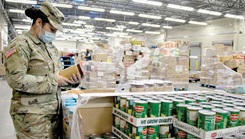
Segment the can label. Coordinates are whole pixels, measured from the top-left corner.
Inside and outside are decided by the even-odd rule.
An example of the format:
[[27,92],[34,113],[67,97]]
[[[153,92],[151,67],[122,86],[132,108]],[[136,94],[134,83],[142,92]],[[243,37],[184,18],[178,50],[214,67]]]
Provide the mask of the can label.
[[132,139],[146,139],[147,137],[147,127],[134,127],[133,125],[132,130]]
[[241,110],[239,116],[239,126],[244,126],[245,124],[245,111]]
[[225,111],[226,109],[229,113],[227,126],[228,128],[233,127],[234,127],[238,126],[239,120],[239,118],[240,110],[239,110],[232,108],[225,108]]
[[193,110],[187,109],[187,123],[193,126],[197,126],[198,111],[199,110]]
[[161,102],[161,117],[173,116],[173,102],[171,101],[167,101],[165,102]]
[[184,104],[180,104],[178,105],[177,106],[177,118],[179,121],[186,122],[187,116],[186,118],[187,112],[187,106],[189,106]]
[[147,139],[156,139],[158,136],[160,128],[159,127],[161,126],[149,126],[147,129]]
[[175,139],[186,139],[187,135],[187,133],[181,130],[178,130],[177,138]]
[[130,137],[132,136],[132,125],[130,123],[126,122],[125,127],[125,134]]
[[173,114],[176,115],[177,115],[177,105],[180,104],[184,104],[184,100],[174,100],[173,103]]
[[116,116],[113,118],[115,118],[114,122],[114,126],[118,129],[120,130],[120,118]]
[[120,109],[120,96],[116,96],[115,99],[115,106],[114,104],[115,108]]
[[148,103],[147,102],[143,103],[138,103],[136,100],[134,104],[135,105],[134,108],[134,116],[137,118],[147,118],[148,107]]
[[126,121],[122,119],[120,119],[120,132],[121,130],[124,134],[125,133],[125,129]]
[[228,113],[222,113],[216,112],[215,125],[215,129],[223,129],[227,127],[228,117]]
[[187,134],[187,138],[185,139],[197,139],[197,137],[195,137],[195,136],[191,134]]
[[126,111],[129,115],[133,115],[133,111],[132,113],[134,105],[134,101],[138,99],[135,98],[130,98],[126,100]]
[[121,97],[120,100],[120,110],[124,111],[125,113],[126,111],[126,98],[125,97]]
[[202,113],[199,112],[198,119],[198,126],[196,127],[201,128],[206,131],[211,131],[215,130],[215,112],[214,115],[206,115]]
[[149,106],[148,113],[148,117],[155,118],[156,117],[160,117],[160,114],[161,106],[160,102],[149,102],[148,105]]
[[159,137],[160,139],[164,139],[169,138],[171,137],[170,128],[170,126],[168,125],[162,125],[161,127],[160,125]]

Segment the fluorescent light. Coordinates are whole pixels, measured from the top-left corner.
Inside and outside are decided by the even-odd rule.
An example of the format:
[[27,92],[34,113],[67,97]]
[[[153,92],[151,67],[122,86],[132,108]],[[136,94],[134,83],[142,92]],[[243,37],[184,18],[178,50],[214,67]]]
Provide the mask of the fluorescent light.
[[106,27],[106,29],[111,30],[122,31],[124,30],[120,28],[110,27]]
[[127,12],[115,10],[110,10],[110,13],[115,14],[125,15],[130,16],[134,16],[136,14],[132,12]]
[[35,0],[36,1],[30,0],[4,0],[7,2],[19,3],[28,4],[37,4],[37,1]]
[[158,28],[161,26],[156,24],[143,23],[142,26],[145,26]]
[[92,25],[85,25],[85,28],[94,28],[94,26]]
[[134,25],[138,25],[140,23],[138,22],[128,22],[128,24]]
[[77,26],[75,27],[82,26],[80,24],[68,23],[62,23],[62,25],[67,26]]
[[144,31],[140,30],[127,29],[126,31],[129,32],[142,33]]
[[163,26],[163,28],[168,29],[172,29],[174,27],[170,26]]
[[190,24],[203,25],[207,25],[207,23],[205,22],[201,22],[193,21],[189,21],[189,25]]
[[221,16],[223,14],[220,12],[212,11],[203,9],[199,9],[197,12],[205,14],[213,15],[217,16]]
[[117,37],[117,35],[115,34],[105,34],[106,36],[111,37]]
[[21,21],[30,23],[34,22],[30,19],[22,19]]
[[54,6],[64,8],[72,8],[73,6],[69,4],[56,3],[52,3]]
[[132,38],[132,36],[125,36],[122,35],[118,37],[125,38]]
[[162,17],[161,16],[157,16],[146,14],[139,14],[139,17],[147,18],[156,19],[162,19]]
[[194,8],[185,6],[178,5],[172,4],[168,4],[167,7],[170,8],[183,10],[190,11],[194,11]]
[[24,14],[26,12],[24,10],[14,9],[9,9],[9,12],[14,13],[19,13]]
[[128,33],[120,32],[114,32],[113,34],[117,35],[126,36],[128,35]]
[[90,20],[91,18],[87,16],[80,16],[77,18],[85,20]]
[[77,24],[86,24],[86,22],[77,20],[76,20],[72,23]]
[[17,29],[27,29],[27,30],[31,28],[31,25],[27,26],[29,25],[15,25],[13,26]]
[[176,22],[185,23],[187,21],[185,20],[172,18],[165,18],[165,20],[170,21]]
[[83,10],[93,11],[100,12],[105,12],[105,9],[99,8],[88,7],[82,6],[78,6],[78,9]]
[[240,15],[226,14],[225,17],[230,18],[240,19],[244,19],[244,16]]
[[111,19],[101,18],[93,18],[97,21],[101,21],[110,22],[115,22],[116,20],[115,19]]
[[133,2],[135,2],[145,4],[157,6],[161,6],[164,4],[161,2],[156,1],[144,0],[133,0]]
[[149,31],[144,32],[147,34],[161,34],[161,32]]
[[78,28],[75,30],[85,32],[92,32],[94,30],[92,29],[84,29]]

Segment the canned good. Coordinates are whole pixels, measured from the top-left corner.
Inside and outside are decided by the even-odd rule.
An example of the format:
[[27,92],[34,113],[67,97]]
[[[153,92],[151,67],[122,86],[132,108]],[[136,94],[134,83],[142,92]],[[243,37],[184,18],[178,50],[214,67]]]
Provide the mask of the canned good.
[[216,112],[215,127],[215,129],[223,129],[227,127],[228,118],[229,112],[225,110],[219,109],[212,109],[212,111]]
[[202,109],[203,108],[199,107],[190,106],[188,107],[187,108],[187,123],[193,126],[197,126],[198,111]]
[[222,99],[221,98],[213,97],[212,96],[212,101],[215,101],[222,102]]
[[203,97],[197,97],[196,100],[197,103],[203,102],[207,102],[207,98]]
[[197,100],[186,98],[188,99],[183,99],[185,100],[185,104],[195,103],[196,101]]
[[134,105],[134,101],[139,100],[138,98],[127,98],[126,101],[126,112],[130,115],[134,115],[132,113]]
[[190,107],[191,106],[199,107],[201,105],[198,103],[189,103]]
[[212,106],[218,109],[223,109],[225,107],[223,105],[219,104],[212,104]]
[[143,97],[139,99],[142,99],[140,100],[147,101],[152,100],[152,98],[147,97]]
[[235,105],[239,107],[245,107],[245,103],[232,103]]
[[236,107],[236,109],[240,110],[239,119],[239,124],[237,125],[241,126],[245,125],[245,108],[243,107]]
[[225,108],[223,109],[229,112],[228,122],[227,126],[228,128],[233,127],[234,127],[238,126],[239,118],[240,110],[232,108]]
[[216,107],[209,105],[201,105],[201,107],[205,110],[211,110]]
[[144,101],[135,101],[134,104],[134,116],[137,118],[147,118],[148,108],[148,102]]
[[147,127],[134,127],[133,125],[132,130],[132,139],[146,139],[147,137]]
[[126,121],[122,119],[120,119],[120,132],[121,130],[124,134],[125,133],[125,129]]
[[177,113],[177,105],[180,104],[184,104],[186,102],[184,100],[174,99],[173,102],[173,114],[176,115]]
[[170,129],[170,125],[161,125],[160,128],[159,135],[159,139],[164,139],[172,137],[171,136]]
[[198,126],[196,127],[201,128],[206,131],[213,131],[215,128],[215,115],[216,113],[209,110],[199,110],[198,119]]
[[161,100],[161,117],[173,116],[173,112],[172,114],[173,110],[173,101],[167,100]]
[[155,117],[160,117],[161,104],[160,101],[153,100],[149,100],[151,101],[148,101],[148,107],[149,105],[148,109],[149,107],[148,112],[148,117],[154,118]]
[[157,139],[158,137],[159,132],[160,128],[160,126],[151,126],[147,127],[147,139]]
[[116,116],[114,116],[114,124],[115,128],[120,129],[120,118]]
[[218,101],[211,101],[211,104],[222,104],[222,102]]
[[175,98],[170,97],[166,96],[162,98],[166,100],[171,100],[171,101],[175,99]]
[[182,100],[187,99],[185,97],[177,96],[174,97],[179,100]]
[[131,124],[127,122],[126,121],[125,130],[125,134],[130,137],[132,136],[132,124]]
[[186,139],[187,135],[187,133],[183,131],[178,129],[178,131],[176,139]]
[[221,105],[225,106],[223,107],[226,108],[224,107],[234,108],[234,105],[232,104],[225,103]]
[[113,99],[115,99],[114,102],[114,104],[115,108],[120,109],[120,96],[117,96]]
[[232,100],[228,100],[226,99],[221,101],[225,102],[223,103],[229,104],[233,104],[233,101]]
[[95,134],[91,134],[90,136],[89,134],[89,139],[94,139],[103,138],[99,135]]
[[197,139],[197,137],[195,137],[195,136],[191,134],[187,134],[187,138],[185,139]]
[[203,105],[211,105],[211,103],[207,102],[201,102],[198,104]]
[[179,121],[186,122],[186,121],[187,117],[186,119],[187,111],[187,107],[190,105],[184,104],[178,104],[177,107],[177,118]]
[[205,95],[207,94],[198,94],[198,96],[203,97],[207,96]]
[[120,110],[124,111],[125,113],[126,111],[126,98],[129,96],[121,96],[120,99]]

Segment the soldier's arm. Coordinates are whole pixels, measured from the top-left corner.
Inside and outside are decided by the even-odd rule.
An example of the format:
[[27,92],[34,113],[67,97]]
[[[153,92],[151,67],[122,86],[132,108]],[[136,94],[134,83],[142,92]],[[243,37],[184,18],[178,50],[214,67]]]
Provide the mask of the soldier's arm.
[[[48,74],[44,76],[38,76],[27,74],[28,65],[30,57],[29,47],[27,42],[23,43],[15,43],[11,46],[9,51],[7,52],[5,54],[5,63],[7,74],[7,81],[11,88],[22,92],[37,94],[42,94],[51,93],[56,91],[58,87],[58,83],[55,74]],[[7,54],[11,54],[12,55],[10,56],[6,56]],[[11,49],[15,51],[11,53]]]

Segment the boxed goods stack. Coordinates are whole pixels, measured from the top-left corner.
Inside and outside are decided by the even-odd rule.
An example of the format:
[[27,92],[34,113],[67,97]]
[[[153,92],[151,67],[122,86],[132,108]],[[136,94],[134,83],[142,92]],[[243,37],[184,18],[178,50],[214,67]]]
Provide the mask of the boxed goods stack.
[[154,80],[143,80],[139,81],[131,81],[130,84],[130,92],[158,92],[169,91],[173,91],[173,85],[171,81]]
[[115,89],[116,87],[116,69],[115,64],[106,62],[99,62],[89,61],[91,62],[87,62],[84,66],[84,72],[86,73],[82,82],[82,87],[86,88],[87,89]]

